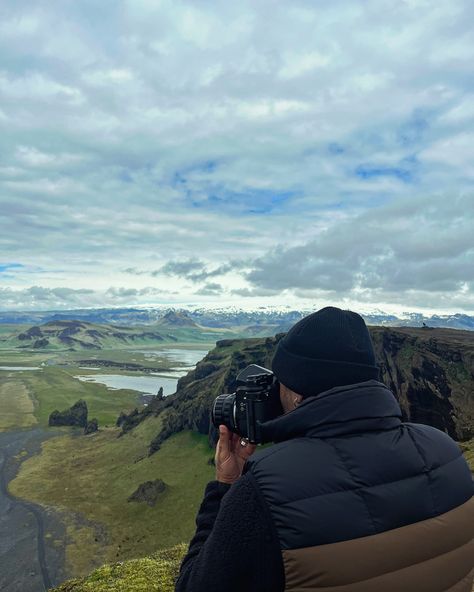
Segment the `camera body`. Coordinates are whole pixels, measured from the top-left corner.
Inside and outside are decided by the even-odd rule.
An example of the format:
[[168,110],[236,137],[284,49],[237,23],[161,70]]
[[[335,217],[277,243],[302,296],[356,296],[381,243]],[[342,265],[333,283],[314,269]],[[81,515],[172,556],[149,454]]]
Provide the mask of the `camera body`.
[[223,423],[228,429],[246,439],[251,443],[256,444],[264,442],[261,428],[261,424],[284,414],[279,395],[279,383],[271,371],[255,364],[251,364],[241,371],[237,377],[238,386],[235,393],[219,395],[215,400],[211,412],[211,421],[216,428]]

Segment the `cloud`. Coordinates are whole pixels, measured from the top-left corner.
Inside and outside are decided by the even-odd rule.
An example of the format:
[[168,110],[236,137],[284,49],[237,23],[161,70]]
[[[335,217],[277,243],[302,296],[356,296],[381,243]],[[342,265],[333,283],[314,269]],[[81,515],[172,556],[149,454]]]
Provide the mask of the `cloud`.
[[197,295],[210,296],[217,296],[223,293],[223,288],[221,284],[213,282],[208,282],[202,287],[193,293]]
[[370,210],[328,228],[306,243],[288,248],[280,246],[253,262],[253,268],[245,277],[254,290],[296,290],[299,295],[307,297],[313,294],[355,300],[404,303],[408,300],[412,306],[422,307],[427,300],[447,303],[451,297],[453,302],[463,302],[463,306],[474,307],[474,280],[471,271],[474,260],[474,244],[472,240],[472,229],[474,225],[474,203],[470,196],[450,196],[440,195],[436,198],[405,199],[380,208],[376,211]]
[[160,268],[155,270],[146,270],[134,268],[125,268],[123,271],[128,274],[139,276],[146,275],[153,277],[173,276],[187,280],[194,283],[200,283],[210,278],[225,275],[231,272],[240,270],[243,266],[247,265],[245,261],[234,260],[209,269],[208,264],[201,260],[193,258],[182,260],[170,260]]
[[265,297],[280,295],[282,292],[282,290],[277,288],[241,288],[232,290],[233,295],[246,298]]
[[[313,291],[378,303],[382,298],[415,306],[431,299],[447,305],[455,295],[465,293],[455,306],[470,306],[471,283],[464,270],[472,264],[472,253],[464,248],[464,213],[472,199],[474,112],[472,108],[473,4],[467,0],[448,2],[369,0],[361,4],[345,0],[317,6],[308,0],[283,3],[253,2],[153,2],[47,3],[4,1],[0,12],[0,253],[25,267],[1,273],[10,290],[24,291],[36,284],[49,291],[66,286],[105,294],[111,285],[132,291],[108,294],[108,298],[162,300],[164,293],[139,294],[144,289],[168,290],[170,305],[178,298],[192,297],[214,279],[235,302],[260,296],[276,302]],[[355,221],[369,227],[361,237],[351,224]],[[420,213],[420,203],[429,209],[431,218]]]
[[24,289],[14,289],[0,287],[0,310],[48,310],[82,308],[93,308],[131,304],[147,304],[150,298],[162,300],[166,300],[176,293],[166,290],[160,290],[152,287],[137,289],[122,287],[111,287],[106,290],[60,288],[46,288],[42,286],[32,286]]
[[205,268],[205,264],[201,261],[197,259],[186,259],[188,260],[176,261],[170,261],[163,266],[158,272],[151,272],[157,275],[160,273],[167,275],[175,275],[187,278],[192,276],[197,273],[202,273],[203,269]]
[[[56,288],[52,289],[34,285],[26,289],[17,290],[9,288],[0,288],[0,308],[4,310],[24,309],[43,310],[50,308],[77,307],[83,306],[85,302],[91,301],[94,291],[90,289],[84,289]],[[96,306],[99,301],[94,301]]]

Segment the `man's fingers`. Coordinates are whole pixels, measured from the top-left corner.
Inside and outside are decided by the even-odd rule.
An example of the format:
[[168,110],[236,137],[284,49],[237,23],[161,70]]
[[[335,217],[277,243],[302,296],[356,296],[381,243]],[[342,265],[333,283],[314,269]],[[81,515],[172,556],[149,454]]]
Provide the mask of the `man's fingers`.
[[244,446],[240,445],[239,457],[243,459],[243,460],[247,460],[255,451],[256,449],[256,445],[252,444],[251,444],[247,442]]
[[238,452],[240,448],[240,444],[241,438],[238,434],[232,433],[231,444],[231,451],[234,453]]
[[232,455],[236,455],[239,457],[244,459],[253,454],[256,448],[256,444],[251,444],[239,435],[230,431],[225,425],[219,425],[219,440],[217,446],[217,453],[221,460],[223,461]]
[[218,444],[219,450],[224,457],[229,456],[231,452],[231,448],[230,443],[232,434],[225,425],[219,425],[219,440]]

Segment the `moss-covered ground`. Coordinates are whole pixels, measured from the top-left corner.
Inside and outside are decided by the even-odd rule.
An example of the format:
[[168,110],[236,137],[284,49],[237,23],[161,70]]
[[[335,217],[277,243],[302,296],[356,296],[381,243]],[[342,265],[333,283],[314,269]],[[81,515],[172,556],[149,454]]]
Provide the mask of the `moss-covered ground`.
[[[159,428],[161,418],[151,417],[129,433],[117,439],[118,429],[110,428],[90,436],[67,434],[44,442],[41,454],[24,462],[17,478],[9,484],[13,495],[61,510],[68,529],[67,568],[72,576],[84,575],[94,567],[103,563],[147,555],[156,550],[190,540],[195,528],[194,521],[206,483],[213,478],[214,468],[207,463],[214,453],[208,448],[207,438],[189,431],[177,434],[165,442],[160,450],[151,457],[147,457],[147,445]],[[142,482],[161,478],[168,486],[153,508],[145,503],[130,502],[126,500]]]
[[92,573],[84,579],[77,579],[68,581],[56,588],[54,592],[173,592],[175,580],[178,574],[180,562],[186,551],[186,545],[180,544],[166,550],[161,550],[147,557],[103,566]]

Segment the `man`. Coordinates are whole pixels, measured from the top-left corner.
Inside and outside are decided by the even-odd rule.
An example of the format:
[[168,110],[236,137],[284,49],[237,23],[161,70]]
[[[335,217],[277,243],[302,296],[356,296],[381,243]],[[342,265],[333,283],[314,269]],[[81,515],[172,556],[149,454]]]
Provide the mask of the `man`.
[[271,366],[280,383],[280,397],[285,414],[264,424],[267,437],[276,444],[258,451],[222,426],[216,453],[216,481],[209,483],[197,519],[197,530],[184,559],[176,586],[177,592],[279,592],[325,591],[330,592],[471,592],[474,569],[474,508],[472,476],[458,446],[446,434],[430,426],[401,422],[401,410],[393,394],[379,381],[373,347],[363,319],[353,312],[327,307],[299,321],[279,343]]

